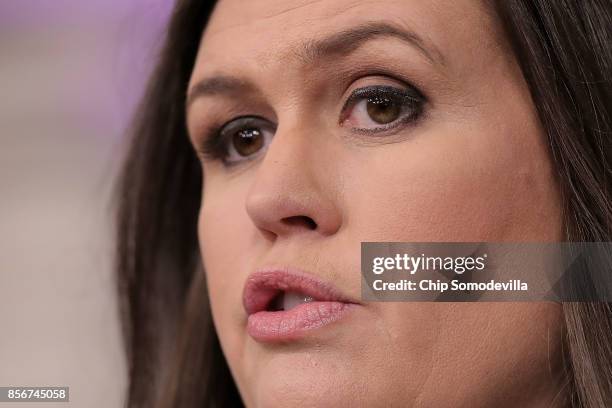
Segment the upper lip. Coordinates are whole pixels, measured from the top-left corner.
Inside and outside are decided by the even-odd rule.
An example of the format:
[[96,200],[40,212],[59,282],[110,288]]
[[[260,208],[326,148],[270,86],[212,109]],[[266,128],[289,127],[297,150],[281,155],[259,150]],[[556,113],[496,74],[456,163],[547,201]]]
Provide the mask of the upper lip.
[[333,286],[306,272],[300,270],[288,268],[270,268],[256,271],[249,276],[245,284],[243,295],[243,305],[247,315],[249,315],[266,310],[277,296],[284,292],[294,292],[301,293],[310,297],[315,301],[333,301],[347,303],[359,303],[344,295]]

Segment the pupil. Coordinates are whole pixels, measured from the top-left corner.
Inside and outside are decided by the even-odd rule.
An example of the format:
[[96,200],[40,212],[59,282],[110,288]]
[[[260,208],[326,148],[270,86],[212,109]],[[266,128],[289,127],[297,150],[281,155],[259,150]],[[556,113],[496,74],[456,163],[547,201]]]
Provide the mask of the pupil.
[[240,155],[244,156],[248,156],[253,154],[260,150],[263,145],[263,139],[261,130],[256,128],[251,128],[249,129],[244,129],[237,132],[234,136],[234,146],[236,150]]
[[368,114],[372,120],[380,124],[385,124],[390,123],[394,121],[399,117],[400,113],[400,107],[388,98],[382,97],[374,97],[367,100],[367,110]]

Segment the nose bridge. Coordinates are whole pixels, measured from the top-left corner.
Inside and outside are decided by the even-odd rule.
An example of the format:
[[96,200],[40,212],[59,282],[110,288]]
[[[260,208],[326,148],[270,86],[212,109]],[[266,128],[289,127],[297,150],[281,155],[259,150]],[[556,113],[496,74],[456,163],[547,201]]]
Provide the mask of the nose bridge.
[[287,187],[294,183],[307,184],[316,184],[316,173],[313,167],[312,150],[316,149],[317,142],[313,136],[308,134],[310,131],[296,122],[292,127],[279,126],[273,139],[258,169],[255,182],[251,190],[258,191],[257,185],[264,186],[270,183],[270,187],[278,183]]
[[309,133],[315,130],[300,124],[300,120],[294,120],[291,126],[278,126],[275,136],[257,169],[246,199],[246,210],[256,227],[265,232],[267,236],[277,237],[301,232],[314,231],[324,234],[332,234],[339,228],[340,216],[337,204],[333,199],[333,186],[322,172],[322,165],[327,156],[321,138]]

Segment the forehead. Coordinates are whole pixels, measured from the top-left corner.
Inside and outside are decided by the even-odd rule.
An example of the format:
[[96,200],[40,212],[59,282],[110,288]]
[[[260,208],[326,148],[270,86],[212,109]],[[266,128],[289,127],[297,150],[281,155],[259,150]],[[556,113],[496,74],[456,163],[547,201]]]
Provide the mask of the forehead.
[[384,22],[412,31],[427,44],[439,51],[451,61],[455,58],[457,63],[492,48],[486,45],[498,42],[494,35],[496,22],[481,0],[219,0],[203,35],[192,79],[203,76],[207,72],[224,71],[248,64],[259,69],[288,64],[297,49],[304,44],[362,24]]
[[353,24],[358,24],[362,22],[383,20],[393,22],[411,28],[427,39],[436,42],[443,42],[457,35],[468,34],[477,34],[489,29],[489,9],[479,0],[238,0],[219,0],[205,32],[204,44],[208,49],[218,45],[225,47],[232,44],[233,39],[251,44],[258,43],[273,46],[301,39],[314,37],[319,33],[332,31]]

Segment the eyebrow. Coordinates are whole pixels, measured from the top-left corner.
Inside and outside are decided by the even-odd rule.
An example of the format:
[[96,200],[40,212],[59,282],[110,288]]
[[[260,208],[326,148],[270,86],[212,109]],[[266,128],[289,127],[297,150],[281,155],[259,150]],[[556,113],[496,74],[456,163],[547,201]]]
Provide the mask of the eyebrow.
[[432,44],[428,44],[415,32],[387,22],[371,22],[338,32],[320,40],[313,40],[305,43],[297,53],[301,59],[308,63],[312,63],[321,58],[337,55],[346,55],[351,53],[360,47],[366,42],[374,39],[378,37],[389,37],[396,38],[405,42],[414,47],[432,63],[438,63],[444,66],[444,58],[441,52]]
[[[445,65],[444,55],[432,44],[427,44],[417,33],[387,22],[370,22],[341,31],[319,40],[310,40],[297,47],[293,54],[305,64],[313,64],[322,59],[334,56],[345,56],[355,51],[365,43],[379,37],[389,37],[399,39],[417,49],[426,59],[435,64]],[[240,94],[256,90],[256,86],[247,80],[237,77],[222,75],[216,75],[197,82],[188,93],[186,104],[187,108],[197,98],[205,96]]]

